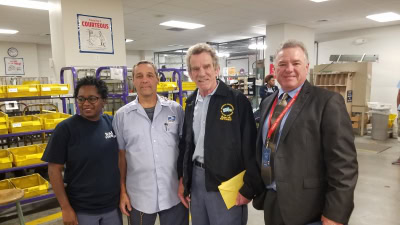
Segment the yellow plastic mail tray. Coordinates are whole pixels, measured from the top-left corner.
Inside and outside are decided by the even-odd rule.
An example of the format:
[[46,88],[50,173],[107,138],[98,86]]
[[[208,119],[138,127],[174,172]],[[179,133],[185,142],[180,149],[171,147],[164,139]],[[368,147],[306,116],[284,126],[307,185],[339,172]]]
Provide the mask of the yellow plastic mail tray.
[[44,149],[42,148],[38,145],[28,145],[30,146],[17,147],[7,149],[12,153],[13,159],[13,164],[15,167],[19,167],[24,166],[35,164],[44,163],[41,159],[43,155]]
[[4,150],[0,150],[0,169],[4,169],[11,168],[12,166],[13,158],[11,154],[8,150],[2,149]]
[[1,180],[0,183],[0,190],[10,189],[14,189],[15,188],[12,183],[11,183],[9,179],[3,179],[5,180]]
[[8,125],[9,121],[8,119],[8,115],[2,112],[0,112],[0,135],[7,134],[8,134],[8,130],[9,126]]
[[42,127],[41,122],[39,117],[33,116],[17,116],[15,117],[9,117],[9,132],[12,133],[16,133],[34,131],[41,130]]
[[42,150],[40,151],[44,152],[47,146],[47,143],[43,143],[45,144],[40,144],[36,145]]
[[53,112],[55,113],[50,113],[34,115],[41,119],[42,129],[46,130],[53,129],[55,128],[57,124],[66,119],[70,117],[71,117],[71,115],[57,112]]
[[0,98],[6,98],[7,96],[7,86],[5,85],[0,85]]
[[103,111],[103,114],[107,114],[108,115],[113,116],[112,113],[112,111]]
[[40,90],[41,96],[62,95],[70,93],[69,92],[69,84],[41,84],[40,86]]
[[196,82],[182,82],[182,90],[185,91],[194,91],[197,87],[195,83]]
[[33,80],[29,81],[23,81],[22,84],[23,85],[38,84],[40,84],[40,81],[36,80]]
[[23,189],[25,194],[24,193],[24,198],[28,198],[45,194],[48,192],[49,182],[47,181],[37,173],[31,175],[15,178],[10,179],[11,182],[16,188]]
[[177,89],[177,83],[175,82],[159,82],[159,84],[157,86],[157,92],[162,92],[173,91]]
[[10,97],[22,97],[39,96],[40,94],[39,85],[35,84],[31,84],[27,85],[8,85],[7,88],[7,96]]

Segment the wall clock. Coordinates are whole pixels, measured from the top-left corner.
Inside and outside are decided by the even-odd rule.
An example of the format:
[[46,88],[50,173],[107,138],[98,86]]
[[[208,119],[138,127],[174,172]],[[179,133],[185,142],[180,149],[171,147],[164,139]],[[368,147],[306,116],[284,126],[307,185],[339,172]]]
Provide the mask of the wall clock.
[[14,47],[10,47],[7,51],[7,52],[10,57],[14,57],[18,56],[18,50]]

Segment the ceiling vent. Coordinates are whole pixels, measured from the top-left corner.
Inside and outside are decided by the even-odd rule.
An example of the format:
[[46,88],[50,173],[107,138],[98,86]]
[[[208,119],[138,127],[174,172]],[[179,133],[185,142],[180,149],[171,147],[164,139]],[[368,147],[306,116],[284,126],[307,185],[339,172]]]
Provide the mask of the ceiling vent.
[[178,32],[187,30],[189,29],[179,28],[168,28],[170,29],[166,29],[166,30]]

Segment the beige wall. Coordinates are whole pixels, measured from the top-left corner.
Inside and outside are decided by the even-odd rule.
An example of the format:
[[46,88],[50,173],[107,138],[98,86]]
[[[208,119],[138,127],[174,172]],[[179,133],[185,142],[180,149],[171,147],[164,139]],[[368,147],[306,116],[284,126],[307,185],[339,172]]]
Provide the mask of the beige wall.
[[4,42],[0,42],[0,76],[5,76],[5,69],[4,58],[6,57],[10,57],[7,53],[8,48],[13,47],[15,47],[18,51],[18,56],[15,58],[23,58],[24,60],[24,65],[25,77],[36,77],[40,76],[38,62],[37,45],[32,43],[24,43]]

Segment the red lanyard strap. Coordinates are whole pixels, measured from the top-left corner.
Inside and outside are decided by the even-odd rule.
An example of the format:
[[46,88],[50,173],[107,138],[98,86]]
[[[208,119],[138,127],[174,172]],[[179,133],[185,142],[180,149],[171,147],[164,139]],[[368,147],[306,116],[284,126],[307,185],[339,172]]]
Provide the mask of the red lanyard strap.
[[269,141],[270,137],[271,139],[272,134],[276,129],[283,117],[290,108],[293,105],[297,98],[301,90],[302,89],[300,89],[293,98],[286,106],[284,109],[275,121],[273,125],[271,126],[272,115],[273,115],[277,102],[279,97],[275,99],[273,105],[272,105],[269,117],[269,122],[268,126],[269,128],[267,137]]

